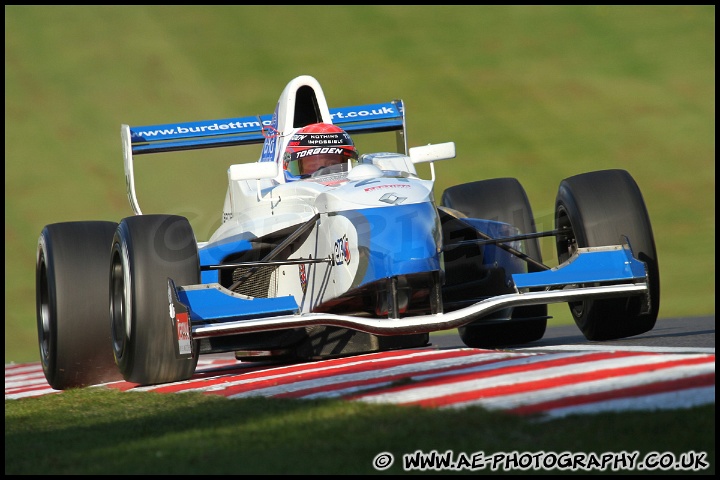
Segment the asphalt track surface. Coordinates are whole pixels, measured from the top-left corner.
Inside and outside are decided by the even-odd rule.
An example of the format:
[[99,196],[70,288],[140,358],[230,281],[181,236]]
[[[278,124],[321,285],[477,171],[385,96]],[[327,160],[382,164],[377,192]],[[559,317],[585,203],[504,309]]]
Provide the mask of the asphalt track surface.
[[[194,391],[233,398],[256,396],[292,398],[332,398],[363,402],[422,406],[432,408],[461,408],[477,405],[520,415],[539,414],[549,418],[606,411],[675,409],[715,403],[715,333],[714,316],[659,320],[653,331],[635,337],[607,342],[588,342],[575,326],[549,328],[543,339],[517,348],[494,350],[465,348],[457,334],[432,335],[429,347],[377,353],[296,364],[236,361],[231,354],[202,356],[192,379],[183,382],[145,387],[122,381],[89,388],[112,388],[124,391],[151,391],[167,393]],[[61,393],[48,386],[39,363],[5,365],[5,399],[9,400]]]

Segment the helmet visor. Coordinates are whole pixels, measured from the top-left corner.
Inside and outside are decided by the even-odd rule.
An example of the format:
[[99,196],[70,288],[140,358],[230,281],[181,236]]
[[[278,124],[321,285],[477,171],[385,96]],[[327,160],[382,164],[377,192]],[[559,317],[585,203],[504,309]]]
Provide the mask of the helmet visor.
[[291,174],[295,176],[308,176],[314,173],[321,168],[339,164],[345,163],[349,160],[357,160],[357,152],[353,149],[341,147],[312,147],[295,151],[286,156],[286,170]]

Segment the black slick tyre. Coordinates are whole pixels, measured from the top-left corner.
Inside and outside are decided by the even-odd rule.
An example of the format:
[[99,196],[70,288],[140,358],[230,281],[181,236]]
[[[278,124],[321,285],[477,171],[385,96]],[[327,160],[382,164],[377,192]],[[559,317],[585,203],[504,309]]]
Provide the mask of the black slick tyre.
[[185,217],[170,215],[140,215],[123,219],[118,226],[112,242],[110,282],[110,312],[112,327],[113,352],[117,363],[126,381],[146,385],[173,382],[189,379],[194,373],[198,359],[197,348],[193,348],[192,358],[183,358],[176,355],[176,337],[169,311],[168,278],[172,279],[177,286],[200,284],[199,260],[196,240],[191,226]]
[[[457,210],[468,217],[502,222],[515,226],[522,233],[536,233],[533,213],[525,190],[516,178],[497,178],[467,183],[448,188],[442,194],[441,205]],[[511,320],[503,320],[496,323],[480,323],[470,324],[458,329],[461,339],[467,346],[475,348],[487,348],[529,343],[543,337],[547,324],[547,304],[513,308]],[[525,240],[525,254],[539,262],[542,258],[538,239]],[[537,266],[528,263],[528,272],[540,271]]]
[[36,259],[36,304],[38,339],[41,362],[46,379],[52,388],[62,390],[104,383],[123,379],[113,359],[109,314],[110,249],[117,223],[102,221],[82,221],[51,224],[44,227],[39,238]]
[[556,228],[570,227],[568,233],[557,237],[556,243],[559,263],[567,260],[575,248],[624,244],[627,240],[635,258],[645,263],[650,296],[636,296],[625,298],[595,299],[569,303],[570,310],[577,325],[588,340],[607,340],[637,335],[651,330],[655,326],[660,304],[660,281],[658,261],[653,233],[648,213],[640,190],[632,176],[626,170],[614,169],[586,173],[567,178],[561,182],[556,198],[555,215]]

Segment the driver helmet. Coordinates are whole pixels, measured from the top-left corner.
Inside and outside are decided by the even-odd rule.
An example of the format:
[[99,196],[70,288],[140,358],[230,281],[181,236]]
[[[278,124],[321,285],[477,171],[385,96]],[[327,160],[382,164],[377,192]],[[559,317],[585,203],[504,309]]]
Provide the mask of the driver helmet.
[[342,129],[332,124],[324,123],[315,123],[302,128],[292,135],[283,155],[283,167],[287,181],[293,181],[309,177],[323,168],[335,165],[347,165],[348,160],[357,161],[358,153],[350,136]]

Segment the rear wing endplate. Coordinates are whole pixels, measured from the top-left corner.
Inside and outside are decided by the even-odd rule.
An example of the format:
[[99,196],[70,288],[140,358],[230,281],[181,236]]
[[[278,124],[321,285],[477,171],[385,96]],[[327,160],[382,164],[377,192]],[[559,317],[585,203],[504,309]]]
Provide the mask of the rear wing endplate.
[[[133,211],[138,215],[142,214],[136,197],[134,177],[133,159],[134,155],[187,150],[255,144],[264,143],[268,134],[278,134],[267,130],[272,124],[272,114],[225,119],[132,127],[122,124],[121,132],[128,197]],[[399,152],[408,153],[406,135],[405,112],[402,100],[394,100],[390,102],[330,109],[333,124],[338,125],[349,133],[360,134],[396,131]]]

